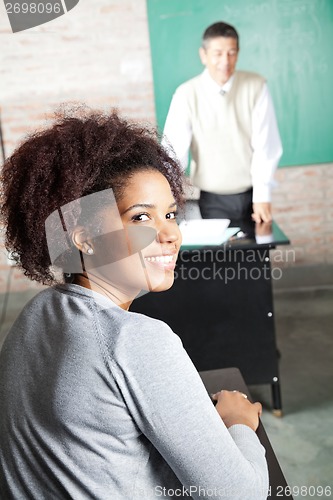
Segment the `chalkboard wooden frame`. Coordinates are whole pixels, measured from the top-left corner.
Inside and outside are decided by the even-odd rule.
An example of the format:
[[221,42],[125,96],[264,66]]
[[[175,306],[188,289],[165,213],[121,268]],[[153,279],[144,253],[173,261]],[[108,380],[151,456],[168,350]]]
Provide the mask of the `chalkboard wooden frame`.
[[284,150],[280,166],[333,162],[333,2],[329,0],[153,0],[147,0],[156,110],[158,127],[162,130],[173,93],[177,85],[203,71],[198,55],[202,32],[210,24],[219,20],[223,20],[235,26],[240,36],[240,52],[237,68],[258,72],[266,78],[274,102]]

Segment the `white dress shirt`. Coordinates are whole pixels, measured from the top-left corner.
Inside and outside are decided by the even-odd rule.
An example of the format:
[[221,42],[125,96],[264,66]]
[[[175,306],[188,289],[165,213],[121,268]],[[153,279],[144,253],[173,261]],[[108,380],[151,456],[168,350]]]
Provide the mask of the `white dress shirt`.
[[[252,123],[251,145],[253,150],[253,154],[251,164],[251,172],[253,188],[253,202],[271,202],[271,188],[273,184],[273,177],[282,153],[282,147],[278,129],[272,100],[266,83],[264,85],[261,93],[253,110]],[[192,137],[192,126],[185,102],[176,92],[172,99],[166,121],[164,131],[164,137],[161,143],[166,147],[171,144],[176,156],[185,170],[188,163],[188,158]],[[234,76],[232,76],[222,87],[215,82],[209,74],[206,68],[203,73],[204,79],[204,84],[207,88],[207,92],[227,93],[232,87]]]

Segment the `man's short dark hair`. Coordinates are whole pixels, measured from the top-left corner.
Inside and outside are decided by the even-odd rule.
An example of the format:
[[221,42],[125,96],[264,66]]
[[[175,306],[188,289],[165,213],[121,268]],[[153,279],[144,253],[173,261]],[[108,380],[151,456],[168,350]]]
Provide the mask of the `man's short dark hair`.
[[217,22],[207,27],[203,35],[202,40],[202,45],[204,49],[207,49],[208,41],[214,38],[220,37],[231,38],[236,38],[238,50],[239,48],[239,37],[236,29],[232,26],[226,23],[222,22]]

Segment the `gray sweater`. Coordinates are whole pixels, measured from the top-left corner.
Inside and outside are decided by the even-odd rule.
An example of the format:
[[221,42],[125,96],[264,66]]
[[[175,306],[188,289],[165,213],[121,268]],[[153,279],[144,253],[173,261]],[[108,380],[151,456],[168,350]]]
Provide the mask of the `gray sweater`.
[[0,498],[6,500],[94,499],[99,500],[173,498],[262,500],[267,497],[268,477],[264,450],[254,432],[248,426],[236,425],[227,429],[213,406],[197,372],[183,348],[180,340],[165,323],[139,314],[125,311],[102,296],[75,285],[65,285],[43,290],[26,306],[9,333],[0,355]]

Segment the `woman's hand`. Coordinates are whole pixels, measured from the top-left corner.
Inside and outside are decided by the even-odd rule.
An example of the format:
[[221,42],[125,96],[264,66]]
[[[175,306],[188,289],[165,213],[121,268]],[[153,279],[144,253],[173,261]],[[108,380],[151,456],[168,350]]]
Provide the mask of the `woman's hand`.
[[217,401],[216,408],[219,414],[227,427],[237,424],[241,424],[249,426],[252,430],[256,430],[259,424],[259,418],[262,412],[262,405],[258,402],[252,403],[248,400],[246,395],[238,391],[232,391],[223,390],[211,396],[213,400]]

